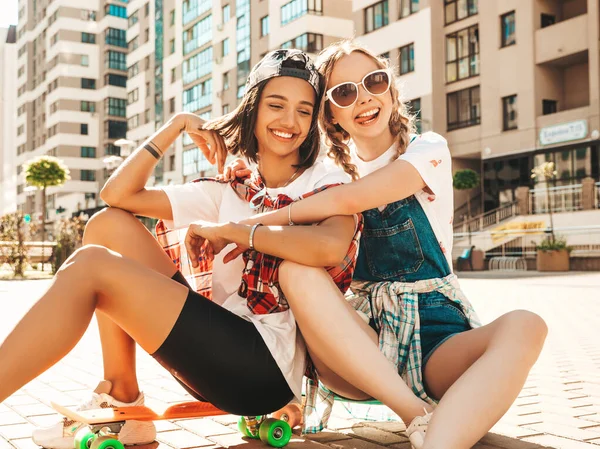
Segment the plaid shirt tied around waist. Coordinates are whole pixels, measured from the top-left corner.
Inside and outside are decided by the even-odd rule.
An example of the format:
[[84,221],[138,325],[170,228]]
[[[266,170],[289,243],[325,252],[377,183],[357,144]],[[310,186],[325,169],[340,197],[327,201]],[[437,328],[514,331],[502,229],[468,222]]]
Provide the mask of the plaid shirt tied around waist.
[[[460,288],[455,273],[445,277],[423,280],[411,283],[390,281],[376,282],[354,281],[351,287],[353,295],[347,297],[348,302],[361,314],[373,319],[379,330],[379,349],[391,363],[396,366],[400,375],[417,396],[431,404],[437,403],[427,395],[423,384],[421,364],[422,360],[420,338],[419,305],[419,295],[427,292],[438,291],[458,305],[465,314],[472,328],[478,328],[481,324],[472,306]],[[326,427],[333,405],[335,395],[313,379],[308,379],[306,387],[306,401],[304,415],[303,433],[316,433]]]
[[[240,287],[237,294],[246,299],[249,310],[254,314],[267,314],[288,310],[289,306],[280,288],[278,281],[278,272],[282,259],[252,250],[246,250],[243,255],[244,266]],[[212,300],[212,277],[213,261],[206,253],[206,245],[201,250],[198,260],[199,264],[197,268],[193,268],[185,249],[181,234],[178,230],[170,230],[161,219],[156,226],[156,236],[163,249],[186,278],[194,290]],[[289,197],[280,193],[276,198],[271,198],[267,193],[266,187],[258,173],[249,177],[237,179],[229,183],[239,197],[248,202],[257,213],[282,208],[295,201]],[[355,231],[344,260],[337,266],[326,269],[340,290],[344,293],[350,286],[357,258],[360,237],[363,225],[362,216],[358,215],[356,222]],[[337,186],[338,183],[321,187],[301,196],[298,200],[304,199],[328,188]],[[192,182],[221,182],[211,178],[201,178]]]

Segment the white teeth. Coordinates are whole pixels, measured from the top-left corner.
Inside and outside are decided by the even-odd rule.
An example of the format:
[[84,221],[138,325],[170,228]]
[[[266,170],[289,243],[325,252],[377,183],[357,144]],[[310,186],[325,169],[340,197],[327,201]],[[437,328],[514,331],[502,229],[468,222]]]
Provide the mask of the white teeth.
[[379,110],[377,107],[377,109],[373,109],[365,112],[357,116],[357,118],[360,117],[365,117],[376,114]]
[[289,133],[285,133],[280,131],[272,130],[273,133],[278,136],[284,138],[288,138],[288,139],[293,137],[293,134]]

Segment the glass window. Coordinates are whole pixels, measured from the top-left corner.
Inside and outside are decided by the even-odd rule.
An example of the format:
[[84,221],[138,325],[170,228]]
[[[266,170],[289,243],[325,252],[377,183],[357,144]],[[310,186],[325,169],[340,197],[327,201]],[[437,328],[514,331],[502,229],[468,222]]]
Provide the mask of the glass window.
[[81,147],[81,157],[84,158],[95,158],[96,156],[96,148],[94,147]]
[[414,42],[408,45],[400,48],[400,75],[406,74],[414,71]]
[[96,80],[94,79],[81,78],[81,88],[84,89],[96,89]]
[[126,109],[127,101],[126,99],[114,98],[110,97],[104,100],[105,108],[105,114],[113,116],[126,117]]
[[127,122],[123,121],[107,120],[105,123],[105,138],[113,139],[124,138],[126,137],[127,126]]
[[85,66],[85,67],[89,66],[89,59],[88,55],[81,55],[81,66]]
[[228,4],[224,6],[223,7],[222,9],[223,23],[227,23],[229,21],[231,14],[230,9],[231,11],[230,5]]
[[455,92],[447,94],[447,121],[448,131],[452,130],[480,124],[480,86],[465,89]]
[[81,181],[95,181],[95,171],[93,170],[81,170],[80,175]]
[[120,47],[127,48],[126,34],[126,30],[112,28],[108,28],[105,32],[105,43],[109,45],[119,46]]
[[445,24],[447,25],[474,15],[478,13],[478,0],[444,0],[445,8]]
[[269,33],[269,15],[262,17],[260,23],[261,21],[261,37],[267,36]]
[[400,18],[403,18],[415,13],[419,11],[419,0],[400,0]]
[[92,33],[81,32],[81,42],[85,43],[89,43],[94,44],[96,41],[95,36],[96,38],[96,35]]
[[80,110],[84,112],[95,112],[95,102],[89,101],[81,101],[80,106]]
[[474,26],[464,29],[446,36],[446,79],[447,83],[479,75],[479,35],[478,24]]
[[515,18],[515,13],[514,11],[501,16],[501,33],[502,31],[501,40],[501,46],[504,47],[516,44],[516,35],[515,31],[516,27]]
[[131,14],[128,18],[128,26],[131,27],[136,23],[139,21],[138,10],[137,10]]
[[503,112],[503,129],[504,131],[516,129],[518,128],[517,102],[517,95],[513,95],[502,98]]
[[83,135],[88,135],[88,124],[80,124],[80,134]]
[[368,33],[388,25],[389,21],[388,6],[388,0],[384,0],[369,7],[365,8],[364,13],[365,29],[365,33]]
[[322,0],[293,0],[281,6],[281,25],[283,26],[299,18],[308,13],[321,15],[323,11],[322,8]]
[[228,55],[229,53],[229,38],[227,38],[223,40],[222,45],[222,57],[224,57]]
[[198,79],[211,73],[212,72],[213,56],[213,47],[209,47],[205,50],[204,50],[183,62],[182,69],[183,73],[182,75],[184,84],[188,84]]
[[557,111],[557,102],[556,100],[552,100],[544,99],[543,102],[543,115],[547,115],[556,113]]
[[126,7],[115,5],[113,4],[109,4],[105,6],[105,14],[122,18],[127,18],[127,16]]
[[212,79],[208,79],[202,83],[196,85],[189,89],[183,91],[183,110],[186,112],[195,112],[211,105],[212,103]]
[[127,70],[126,61],[126,53],[124,53],[110,50],[105,53],[105,67],[112,69],[125,71]]
[[212,6],[211,0],[185,0],[182,5],[182,11],[183,25],[189,23],[204,13],[210,10]]
[[212,15],[210,15],[196,23],[192,28],[186,30],[183,34],[183,54],[185,55],[207,43],[212,40]]
[[280,48],[296,48],[308,53],[317,53],[323,49],[323,35],[319,34],[311,33],[305,33],[293,39],[282,44]]
[[414,117],[416,131],[420,134],[422,132],[421,115],[421,98],[417,98],[407,102],[407,106],[409,111]]

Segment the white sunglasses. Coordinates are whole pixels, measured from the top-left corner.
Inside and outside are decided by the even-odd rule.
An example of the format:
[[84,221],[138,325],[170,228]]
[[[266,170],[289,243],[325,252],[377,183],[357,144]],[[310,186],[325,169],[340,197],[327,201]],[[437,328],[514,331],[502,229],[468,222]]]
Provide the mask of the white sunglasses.
[[358,99],[358,92],[360,84],[369,93],[373,95],[378,96],[385,94],[390,89],[391,78],[388,69],[379,69],[365,75],[359,84],[349,81],[341,83],[326,91],[327,98],[336,106],[340,108],[347,108],[353,105]]

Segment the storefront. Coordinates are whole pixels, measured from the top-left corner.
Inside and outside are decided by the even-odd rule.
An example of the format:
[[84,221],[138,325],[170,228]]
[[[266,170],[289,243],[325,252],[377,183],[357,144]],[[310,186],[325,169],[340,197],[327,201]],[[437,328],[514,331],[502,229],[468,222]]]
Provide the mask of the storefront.
[[531,152],[517,154],[509,157],[489,159],[483,161],[483,192],[484,210],[488,211],[515,200],[515,189],[520,186],[528,186],[532,188],[546,188],[546,181],[531,179],[531,169],[545,162],[554,162],[557,173],[555,180],[551,182],[551,187],[579,184],[585,177],[591,177],[600,182],[600,139],[592,140],[576,143],[570,143],[575,139],[579,140],[588,136],[587,121],[577,121],[540,129],[539,140],[543,147]]

